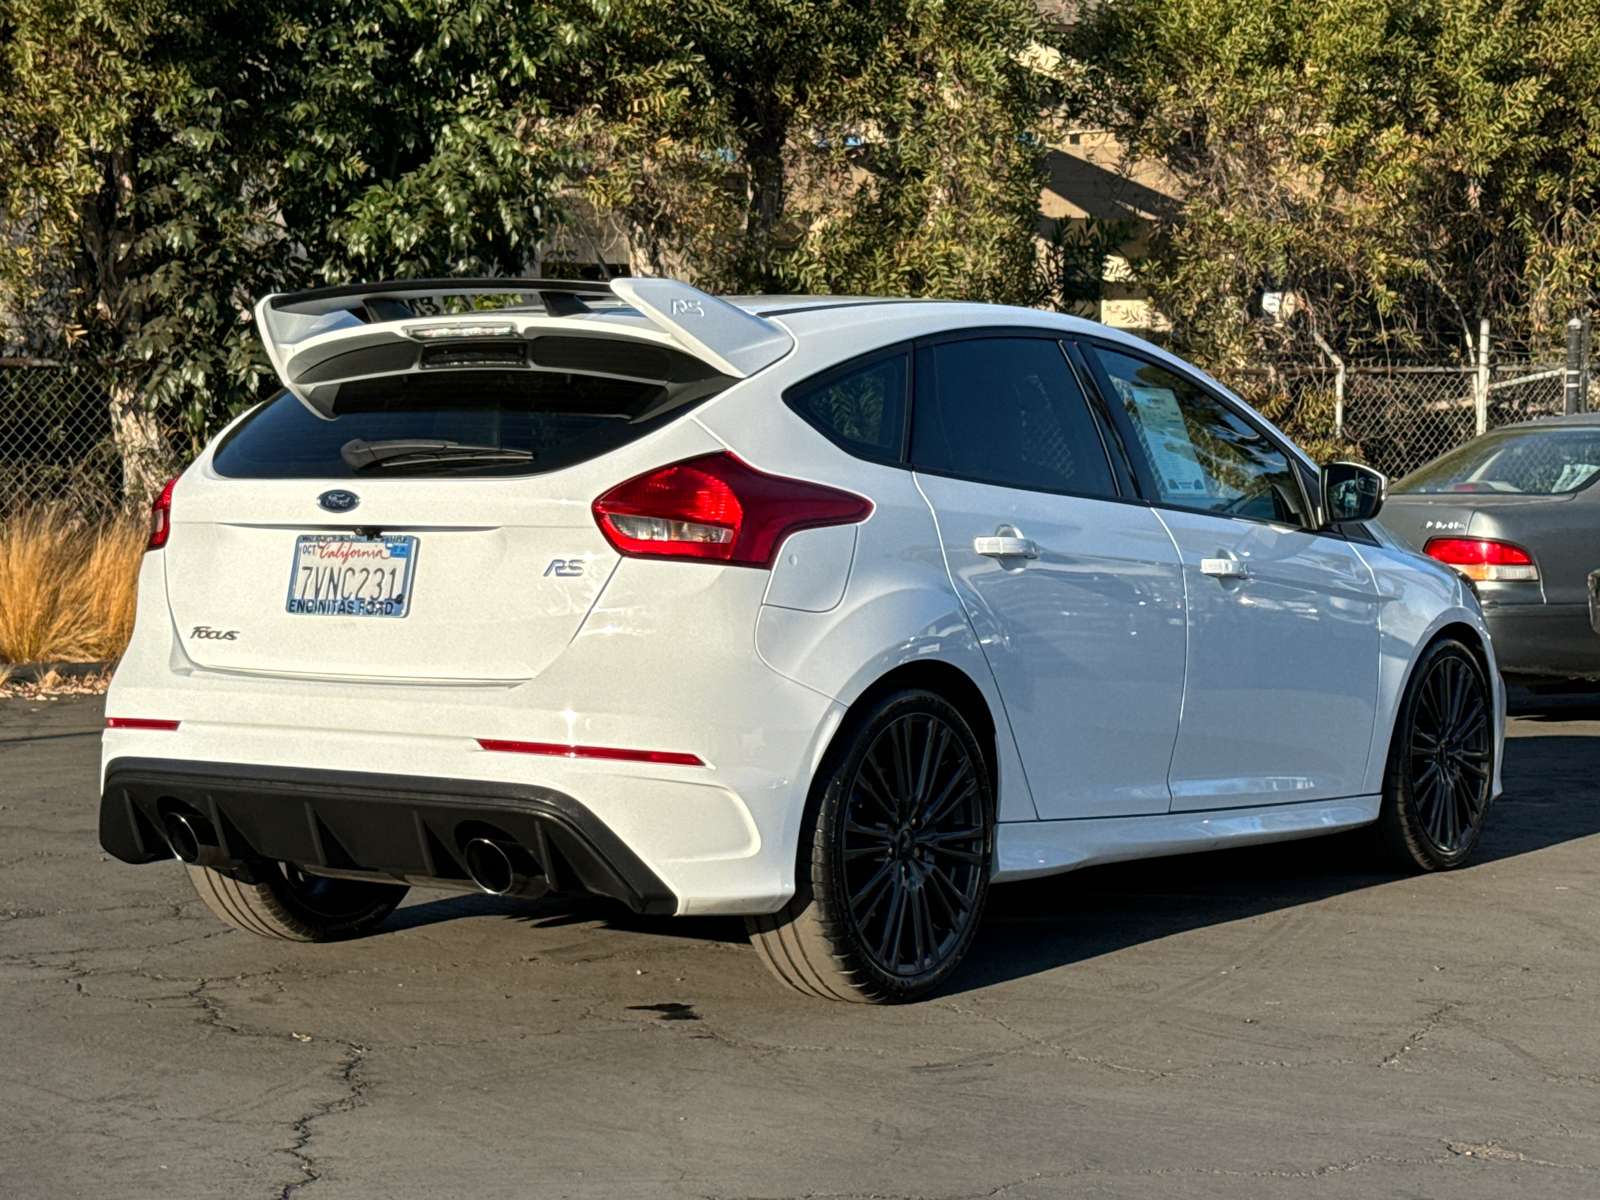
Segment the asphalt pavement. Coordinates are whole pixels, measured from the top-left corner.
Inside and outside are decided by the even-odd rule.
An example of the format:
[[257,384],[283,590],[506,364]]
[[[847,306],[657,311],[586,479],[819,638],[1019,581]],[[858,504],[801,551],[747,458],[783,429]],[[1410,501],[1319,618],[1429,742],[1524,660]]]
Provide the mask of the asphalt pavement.
[[737,921],[639,918],[605,902],[570,897],[523,902],[419,891],[372,937],[328,946],[269,942],[223,928],[198,902],[177,864],[130,867],[104,856],[96,841],[99,697],[0,703],[0,1190],[15,1197],[380,1199],[614,1197],[1411,1198],[1595,1197],[1600,1194],[1600,708],[1569,702],[1513,719],[1502,798],[1472,868],[1427,878],[1364,874],[1348,843],[1326,840],[1125,865],[996,889],[976,950],[952,985],[929,1001],[896,1009],[823,1004],[788,993],[763,970]]

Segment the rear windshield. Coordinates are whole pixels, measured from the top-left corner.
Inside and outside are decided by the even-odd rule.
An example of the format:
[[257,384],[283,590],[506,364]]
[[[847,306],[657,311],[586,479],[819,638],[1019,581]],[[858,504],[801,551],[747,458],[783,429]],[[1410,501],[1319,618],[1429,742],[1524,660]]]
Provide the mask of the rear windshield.
[[526,475],[556,470],[605,454],[669,422],[734,381],[718,376],[683,382],[642,381],[555,371],[470,369],[413,374],[340,383],[328,420],[285,392],[255,410],[220,444],[212,462],[219,475],[237,478],[317,478]]
[[1403,478],[1390,490],[1397,494],[1476,493],[1550,495],[1574,492],[1591,485],[1600,474],[1600,428],[1569,427],[1562,429],[1529,428],[1499,431],[1468,443]]

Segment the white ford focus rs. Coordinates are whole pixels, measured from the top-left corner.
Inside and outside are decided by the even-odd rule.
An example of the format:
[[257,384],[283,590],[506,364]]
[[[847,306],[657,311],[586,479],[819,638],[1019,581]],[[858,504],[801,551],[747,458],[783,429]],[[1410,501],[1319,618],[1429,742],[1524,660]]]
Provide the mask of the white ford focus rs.
[[814,298],[717,299],[668,279],[585,285],[542,280],[430,281],[326,289],[262,300],[257,321],[286,391],[234,421],[156,502],[134,637],[107,697],[100,837],[105,850],[131,864],[181,858],[202,898],[226,922],[264,936],[308,940],[353,935],[380,923],[411,885],[523,895],[587,890],[650,913],[742,914],[763,960],[787,985],[827,998],[904,1001],[939,985],[969,949],[990,885],[1105,862],[1369,827],[1373,852],[1398,867],[1449,869],[1470,856],[1498,785],[1505,698],[1472,586],[1367,524],[1382,502],[1383,477],[1360,466],[1315,466],[1240,400],[1169,354],[1096,324],[1043,312],[971,304]]

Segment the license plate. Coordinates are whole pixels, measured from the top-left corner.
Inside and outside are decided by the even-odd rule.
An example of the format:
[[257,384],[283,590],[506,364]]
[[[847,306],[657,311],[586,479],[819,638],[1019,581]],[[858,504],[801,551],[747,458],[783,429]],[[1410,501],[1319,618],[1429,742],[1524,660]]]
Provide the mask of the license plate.
[[327,616],[404,617],[408,611],[418,538],[411,536],[388,536],[370,538],[342,535],[299,535],[296,542],[286,608],[288,613]]

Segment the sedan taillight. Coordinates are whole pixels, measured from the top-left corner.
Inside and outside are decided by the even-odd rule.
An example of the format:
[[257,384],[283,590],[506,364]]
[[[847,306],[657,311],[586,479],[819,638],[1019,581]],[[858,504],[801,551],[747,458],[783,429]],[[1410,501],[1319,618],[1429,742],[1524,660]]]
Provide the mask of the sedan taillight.
[[1489,539],[1433,538],[1426,543],[1424,550],[1430,556],[1455,568],[1470,579],[1477,581],[1538,581],[1538,568],[1525,550],[1511,543]]
[[864,497],[825,486],[759,472],[724,451],[664,467],[620,484],[594,501],[591,509],[602,532],[617,551],[629,556],[689,558],[746,566],[769,568],[783,539],[797,530],[859,522],[871,514],[874,505]]

